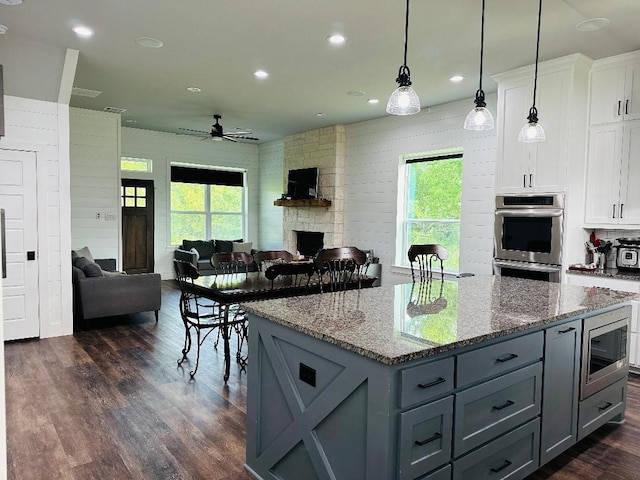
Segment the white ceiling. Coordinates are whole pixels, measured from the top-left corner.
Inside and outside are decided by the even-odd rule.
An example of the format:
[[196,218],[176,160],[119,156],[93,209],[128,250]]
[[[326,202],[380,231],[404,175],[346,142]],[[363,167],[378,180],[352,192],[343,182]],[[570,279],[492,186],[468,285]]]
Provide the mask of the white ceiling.
[[[68,47],[80,51],[74,86],[103,92],[95,99],[72,95],[71,106],[99,110],[107,106],[127,109],[122,116],[123,126],[179,133],[179,127],[208,131],[214,113],[221,114],[226,132],[238,127],[251,129],[261,142],[328,125],[347,124],[384,116],[387,98],[396,86],[395,81],[403,56],[405,2],[401,0],[46,0],[24,0],[20,6],[0,5],[0,23],[9,28],[0,38],[0,62],[5,64],[5,94],[56,101],[63,53]],[[481,0],[413,0],[410,5],[408,65],[423,108],[468,97],[471,109],[478,81]],[[595,59],[640,49],[640,0],[544,0],[540,52],[541,61],[579,52]],[[485,44],[485,92],[496,91],[490,75],[534,63],[538,0],[487,0]],[[574,25],[595,17],[609,17],[611,24],[598,32],[578,32]],[[140,48],[134,40],[142,36],[163,40],[162,49]],[[96,31],[91,39],[79,39],[70,29],[79,22]],[[329,46],[326,37],[338,32],[348,36],[345,46]],[[48,63],[59,71],[55,81],[47,80],[38,68]],[[251,73],[264,68],[271,76],[260,82]],[[455,85],[447,79],[456,73],[466,76],[464,81]],[[188,93],[187,86],[200,86],[202,93]],[[379,105],[368,105],[367,98],[380,98]],[[346,95],[353,90],[366,92],[362,97]]]

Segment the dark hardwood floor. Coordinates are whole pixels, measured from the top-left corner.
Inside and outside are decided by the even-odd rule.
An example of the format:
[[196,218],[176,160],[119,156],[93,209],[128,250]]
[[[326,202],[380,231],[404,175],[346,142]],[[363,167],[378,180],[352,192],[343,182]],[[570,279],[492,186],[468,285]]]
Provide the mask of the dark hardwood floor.
[[[251,478],[243,469],[245,432],[246,375],[233,362],[228,386],[223,386],[223,358],[207,343],[195,381],[189,381],[189,363],[180,368],[177,364],[183,340],[183,327],[177,310],[178,292],[172,281],[163,283],[163,305],[157,325],[151,312],[101,322],[96,328],[70,336],[5,343],[6,378],[8,479],[174,479],[247,480]],[[605,426],[532,475],[528,480],[627,480],[640,478],[640,377],[632,375],[629,382],[627,423],[619,427]]]

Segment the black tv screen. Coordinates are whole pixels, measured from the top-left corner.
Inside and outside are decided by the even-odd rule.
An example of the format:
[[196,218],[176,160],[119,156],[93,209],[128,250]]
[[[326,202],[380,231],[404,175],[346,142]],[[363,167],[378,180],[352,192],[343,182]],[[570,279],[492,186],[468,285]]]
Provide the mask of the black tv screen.
[[287,196],[293,199],[304,199],[317,198],[317,193],[318,171],[317,167],[311,168],[289,170],[288,174]]

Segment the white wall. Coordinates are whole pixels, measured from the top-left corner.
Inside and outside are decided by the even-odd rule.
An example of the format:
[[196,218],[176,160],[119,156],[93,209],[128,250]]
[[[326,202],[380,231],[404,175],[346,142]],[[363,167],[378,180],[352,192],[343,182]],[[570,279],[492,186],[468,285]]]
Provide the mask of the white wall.
[[71,206],[71,227],[72,249],[79,249],[87,245],[95,258],[115,258],[120,266],[120,246],[121,242],[120,227],[120,179],[119,175],[120,147],[120,115],[111,113],[75,108],[70,108]]
[[12,148],[36,152],[37,164],[37,199],[32,199],[38,203],[38,249],[40,338],[71,334],[73,329],[71,293],[70,238],[70,204],[69,183],[68,126],[69,110],[67,105],[10,96],[5,96],[5,137],[0,140],[2,148]]
[[128,157],[145,158],[153,160],[153,174],[144,174],[131,172],[123,173],[121,177],[153,180],[155,191],[155,241],[154,245],[155,257],[155,272],[160,273],[163,279],[168,279],[174,276],[172,263],[175,246],[170,244],[168,219],[170,214],[168,192],[171,162],[179,162],[214,166],[247,169],[248,195],[248,230],[244,240],[253,242],[254,246],[260,243],[258,226],[259,216],[258,212],[260,175],[258,146],[245,143],[221,142],[184,135],[179,135],[125,127],[121,131],[121,155]]
[[278,199],[286,190],[284,183],[284,142],[282,140],[259,145],[260,182],[258,208],[259,212],[259,245],[253,247],[262,250],[278,250],[283,249],[283,220],[284,208],[273,205],[274,200]]
[[[406,272],[392,267],[395,255],[398,176],[400,156],[449,148],[463,147],[463,189],[462,194],[460,271],[481,274],[491,274],[493,246],[494,183],[497,138],[496,131],[473,132],[462,129],[465,117],[474,105],[470,99],[433,107],[429,111],[408,117],[386,117],[347,126],[347,144],[345,168],[345,224],[344,243],[364,249],[372,249],[383,265],[382,283],[406,282]],[[488,95],[487,100],[490,109],[495,110],[496,95]]]

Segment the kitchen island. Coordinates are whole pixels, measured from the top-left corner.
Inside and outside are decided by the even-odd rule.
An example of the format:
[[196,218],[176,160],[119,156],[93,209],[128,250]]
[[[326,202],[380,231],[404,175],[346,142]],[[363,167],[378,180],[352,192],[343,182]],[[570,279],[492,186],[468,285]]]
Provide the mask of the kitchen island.
[[242,306],[250,313],[246,469],[259,479],[335,478],[340,479],[431,479],[523,478],[604,423],[623,420],[627,379],[621,378],[587,396],[580,393],[583,322],[628,323],[629,309],[625,304],[636,298],[636,294],[503,277],[479,276],[453,282],[437,281],[248,303]]

